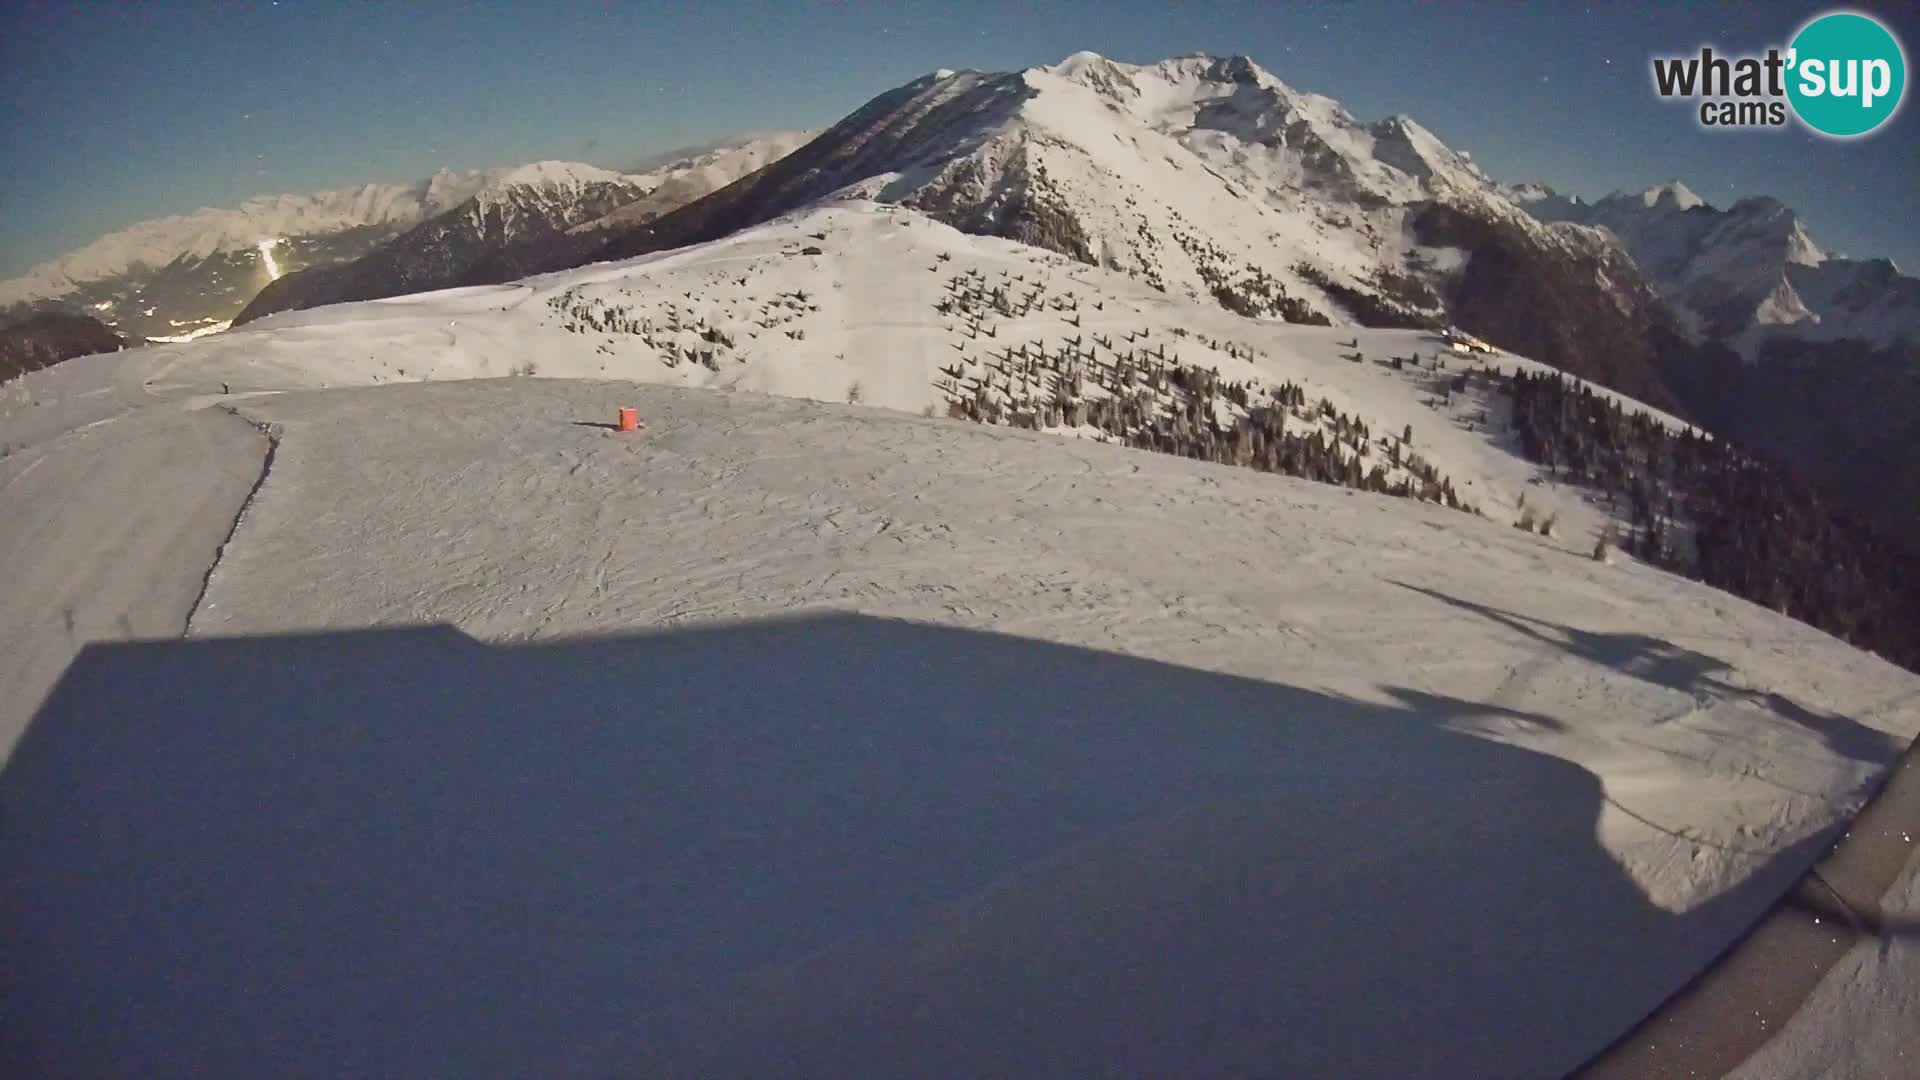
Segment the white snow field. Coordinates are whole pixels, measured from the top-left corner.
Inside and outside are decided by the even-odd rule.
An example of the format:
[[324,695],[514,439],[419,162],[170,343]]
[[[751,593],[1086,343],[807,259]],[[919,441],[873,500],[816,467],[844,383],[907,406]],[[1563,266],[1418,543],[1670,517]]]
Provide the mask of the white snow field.
[[1920,848],[1915,848],[1902,879],[1881,902],[1882,911],[1901,927],[1885,937],[1857,941],[1828,973],[1802,1009],[1789,1018],[1782,1031],[1732,1074],[1732,1080],[1871,1080],[1920,1072],[1920,1051],[1914,1047],[1915,1032],[1920,1031]]
[[[1586,559],[1598,511],[1542,486],[1463,401],[1435,408],[1417,375],[1341,358],[1434,350],[1420,334],[1255,323],[1013,245],[853,204],[809,212],[709,246],[525,282],[285,315],[194,343],[70,361],[0,391],[0,553],[6,560],[0,851],[10,1074],[1157,1075],[1552,1076],[1576,1067],[1684,984],[1810,864],[1920,725],[1920,679],[1798,622],[1632,561]],[[1489,517],[1078,439],[923,416],[946,364],[1013,341],[1137,333],[1234,378],[1289,379],[1413,443]],[[984,342],[932,309],[955,274],[1040,278],[1081,305],[1002,321]],[[1508,527],[1521,493],[1567,514],[1557,540]],[[641,332],[568,332],[564,310],[595,298]],[[667,338],[716,359],[663,361]],[[607,429],[628,404],[647,428]]]

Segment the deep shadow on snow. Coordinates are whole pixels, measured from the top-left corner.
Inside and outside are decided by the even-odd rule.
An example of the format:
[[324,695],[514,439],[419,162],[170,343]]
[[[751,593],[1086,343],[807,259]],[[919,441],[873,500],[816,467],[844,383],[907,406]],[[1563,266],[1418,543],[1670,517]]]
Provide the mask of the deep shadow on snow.
[[1750,690],[1726,681],[1723,676],[1734,669],[1725,661],[1650,634],[1594,632],[1501,609],[1402,582],[1393,584],[1505,626],[1550,648],[1641,680],[1705,700],[1747,700],[1813,733],[1835,754],[1866,763],[1885,766],[1899,757],[1905,745],[1902,740],[1845,716],[1812,710],[1776,692]]
[[1451,730],[1488,710],[1472,703],[1387,689],[1388,706],[1033,640],[845,614],[516,646],[484,646],[447,627],[92,645],[75,660],[0,775],[0,917],[8,931],[0,1069],[11,1075],[1091,1075],[1558,1076],[1607,1044],[1711,958],[1806,866],[1819,837],[1786,852],[1741,888],[1682,916],[1654,908],[1594,838],[1602,794],[1594,775],[1564,761]]

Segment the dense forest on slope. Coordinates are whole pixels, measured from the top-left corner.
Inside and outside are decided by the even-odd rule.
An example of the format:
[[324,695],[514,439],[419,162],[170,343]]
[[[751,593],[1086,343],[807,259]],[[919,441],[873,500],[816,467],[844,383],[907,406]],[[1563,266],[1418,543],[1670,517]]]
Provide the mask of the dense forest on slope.
[[1628,412],[1618,402],[1564,376],[1520,373],[1464,375],[1497,379],[1513,403],[1512,420],[1520,451],[1562,481],[1595,489],[1628,523],[1622,546],[1645,561],[1701,581],[1810,624],[1913,670],[1920,670],[1920,559],[1786,467],[1688,428],[1677,433],[1643,411]]

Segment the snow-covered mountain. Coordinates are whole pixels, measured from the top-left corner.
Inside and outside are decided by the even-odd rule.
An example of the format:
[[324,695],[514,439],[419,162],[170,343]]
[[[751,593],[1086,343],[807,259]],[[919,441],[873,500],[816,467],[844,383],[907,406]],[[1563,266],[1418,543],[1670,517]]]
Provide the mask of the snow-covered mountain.
[[1725,209],[1715,208],[1676,180],[1635,193],[1616,193],[1590,203],[1533,184],[1514,190],[1515,198],[1542,220],[1574,222],[1607,228],[1628,248],[1656,289],[1686,315],[1696,333],[1752,351],[1764,340],[1780,335],[1812,341],[1858,340],[1878,347],[1920,338],[1920,278],[1904,275],[1887,259],[1852,259],[1829,253],[1813,238],[1795,211],[1775,198],[1752,195]]
[[1499,200],[1485,176],[1408,119],[1398,117],[1367,127],[1327,98],[1295,91],[1245,58],[1182,57],[1151,65],[1124,64],[1082,52],[1058,64],[1010,73],[938,73],[877,97],[796,155],[726,199],[744,217],[762,220],[818,199],[871,198],[924,210],[967,230],[1009,236],[1127,272],[1169,290],[1196,296],[1261,275],[1320,315],[1342,316],[1341,303],[1312,280],[1322,274],[1343,285],[1360,285],[1405,254],[1404,207],[1447,191]]
[[1651,371],[1649,334],[1662,317],[1654,297],[1609,236],[1581,225],[1540,223],[1518,206],[1469,159],[1405,116],[1364,124],[1331,99],[1296,90],[1244,57],[1187,56],[1139,66],[1080,52],[1058,64],[1009,73],[939,72],[881,95],[781,161],[673,214],[613,236],[596,257],[619,257],[704,241],[815,202],[863,198],[915,208],[964,230],[1013,238],[1126,273],[1168,293],[1213,298],[1233,310],[1297,321],[1421,327],[1452,320],[1484,336],[1659,401],[1666,399]]
[[465,285],[500,282],[558,266],[575,265],[604,242],[605,230],[629,227],[705,194],[781,156],[808,138],[807,132],[774,132],[731,142],[640,174],[623,174],[576,163],[542,162],[502,172],[478,193],[353,260],[293,273],[267,284],[233,319],[241,324],[274,312]]

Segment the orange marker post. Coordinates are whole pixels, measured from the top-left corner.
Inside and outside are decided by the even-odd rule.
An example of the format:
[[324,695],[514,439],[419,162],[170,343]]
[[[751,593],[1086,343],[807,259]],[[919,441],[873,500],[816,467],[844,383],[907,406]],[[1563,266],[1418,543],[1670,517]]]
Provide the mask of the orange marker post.
[[618,417],[617,430],[621,432],[631,432],[637,430],[638,424],[637,409],[629,407],[621,407],[618,411]]

